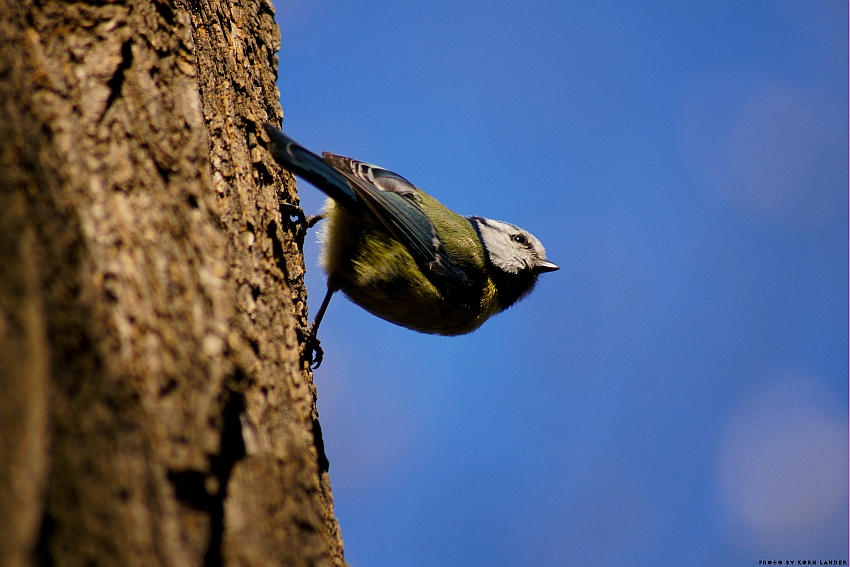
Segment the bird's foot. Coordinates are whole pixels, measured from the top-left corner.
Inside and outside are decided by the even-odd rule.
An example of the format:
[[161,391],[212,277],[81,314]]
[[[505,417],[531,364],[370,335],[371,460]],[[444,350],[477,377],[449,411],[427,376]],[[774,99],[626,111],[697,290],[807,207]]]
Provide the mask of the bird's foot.
[[323,360],[324,353],[316,334],[311,326],[307,329],[306,338],[305,336],[303,356],[312,369],[318,369]]
[[283,217],[287,217],[296,227],[296,232],[301,240],[305,236],[307,231],[314,226],[325,217],[324,213],[313,215],[306,215],[304,211],[300,206],[290,203],[281,201],[278,206]]

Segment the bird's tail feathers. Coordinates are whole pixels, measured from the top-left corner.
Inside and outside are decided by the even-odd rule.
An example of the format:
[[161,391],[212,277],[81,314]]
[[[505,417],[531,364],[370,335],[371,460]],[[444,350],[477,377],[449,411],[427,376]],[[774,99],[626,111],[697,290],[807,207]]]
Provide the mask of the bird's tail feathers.
[[271,124],[263,124],[264,129],[271,140],[270,151],[272,155],[280,165],[313,185],[343,206],[353,206],[357,203],[358,199],[345,177],[338,172],[319,156],[311,152],[290,138],[279,129]]

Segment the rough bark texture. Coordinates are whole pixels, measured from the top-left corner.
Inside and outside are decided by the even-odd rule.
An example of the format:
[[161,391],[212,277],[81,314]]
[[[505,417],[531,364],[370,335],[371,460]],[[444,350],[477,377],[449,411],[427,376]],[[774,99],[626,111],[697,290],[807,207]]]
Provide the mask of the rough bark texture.
[[342,546],[333,510],[311,375],[299,352],[306,307],[299,229],[279,202],[297,203],[292,178],[283,176],[264,149],[259,124],[281,118],[275,79],[279,32],[269,0],[137,0],[78,3],[55,0],[0,0],[0,391],[0,565],[343,565]]

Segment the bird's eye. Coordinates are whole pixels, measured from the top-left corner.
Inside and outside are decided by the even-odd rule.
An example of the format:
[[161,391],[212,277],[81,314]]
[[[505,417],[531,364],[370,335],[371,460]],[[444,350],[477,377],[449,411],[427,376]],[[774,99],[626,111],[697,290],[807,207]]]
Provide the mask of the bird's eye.
[[523,246],[527,246],[529,244],[528,239],[525,234],[520,233],[518,233],[511,236],[511,240]]

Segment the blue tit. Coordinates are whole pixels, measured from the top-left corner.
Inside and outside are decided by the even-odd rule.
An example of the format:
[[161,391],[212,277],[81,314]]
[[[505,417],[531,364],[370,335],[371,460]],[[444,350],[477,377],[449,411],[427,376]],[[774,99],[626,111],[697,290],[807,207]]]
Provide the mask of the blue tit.
[[472,332],[492,316],[505,310],[530,293],[541,273],[558,270],[559,266],[547,260],[544,247],[531,233],[509,223],[455,213],[399,175],[377,166],[326,152],[320,157],[301,146],[274,126],[265,123],[264,127],[271,140],[270,151],[280,165],[312,184],[329,197],[322,216],[326,219],[320,239],[322,246],[321,263],[328,276],[328,290],[312,326],[314,338],[332,295],[340,290],[356,304],[382,319],[419,332],[443,335],[459,335]]

